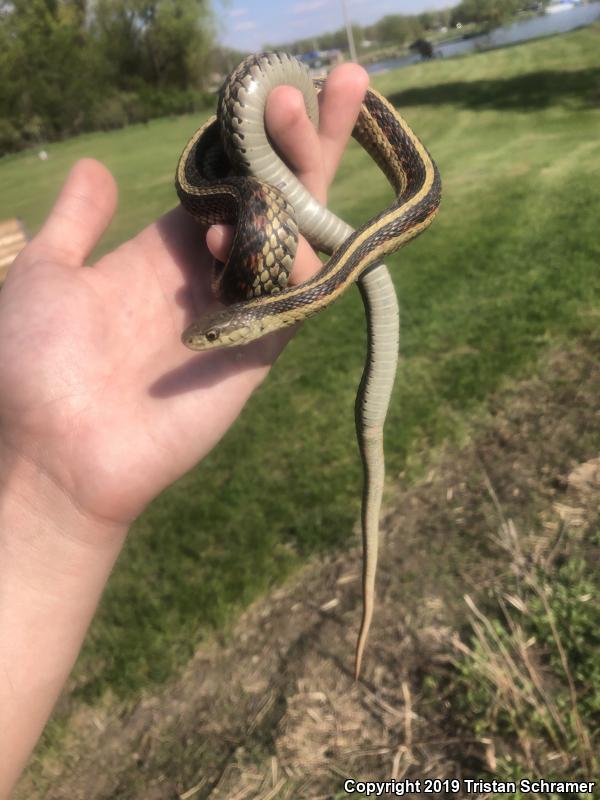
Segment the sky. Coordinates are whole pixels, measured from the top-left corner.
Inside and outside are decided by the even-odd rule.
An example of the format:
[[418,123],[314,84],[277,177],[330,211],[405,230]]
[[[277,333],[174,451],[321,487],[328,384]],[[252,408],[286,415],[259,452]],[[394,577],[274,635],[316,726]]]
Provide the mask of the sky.
[[[279,44],[338,29],[344,25],[341,0],[242,0],[215,0],[216,15],[220,22],[220,41],[227,46],[246,51],[259,50],[264,43]],[[385,15],[397,13],[412,14],[456,4],[457,0],[345,0],[350,20],[362,24],[370,24]]]

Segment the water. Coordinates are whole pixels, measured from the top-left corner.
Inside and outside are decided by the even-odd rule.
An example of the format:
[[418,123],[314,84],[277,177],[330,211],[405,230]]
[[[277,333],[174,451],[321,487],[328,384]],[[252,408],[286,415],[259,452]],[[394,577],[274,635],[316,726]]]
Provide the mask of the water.
[[[544,36],[567,32],[576,28],[589,25],[600,18],[600,2],[593,2],[586,5],[580,5],[558,13],[547,14],[522,20],[494,30],[488,34],[466,39],[461,39],[436,45],[435,52],[438,57],[447,57],[464,54],[478,50],[489,49]],[[399,58],[366,66],[368,72],[373,73],[385,71],[389,69],[407,66],[422,60],[415,53]]]

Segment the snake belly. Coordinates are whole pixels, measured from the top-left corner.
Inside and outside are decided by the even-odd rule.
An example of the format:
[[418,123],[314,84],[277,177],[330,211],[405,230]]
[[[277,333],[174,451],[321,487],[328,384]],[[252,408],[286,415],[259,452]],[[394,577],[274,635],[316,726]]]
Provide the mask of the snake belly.
[[[238,302],[216,311],[209,311],[190,324],[181,337],[184,344],[195,351],[244,344],[304,319],[326,308],[353,283],[358,282],[367,320],[367,357],[355,404],[356,431],[363,468],[363,486],[361,519],[363,543],[363,612],[355,654],[354,675],[358,679],[373,614],[381,506],[385,475],[383,429],[397,368],[399,337],[399,311],[392,279],[382,260],[428,227],[437,212],[441,198],[440,174],[428,151],[389,102],[374,90],[368,88],[353,134],[386,175],[396,194],[392,204],[355,231],[315,200],[274,151],[264,128],[264,111],[268,93],[278,85],[291,85],[302,91],[308,116],[318,125],[316,94],[323,89],[324,81],[313,81],[300,61],[283,53],[265,53],[248,57],[231,73],[220,93],[217,117],[194,134],[180,158],[175,185],[182,204],[195,218],[207,224],[236,221],[235,259],[256,260],[256,254],[242,254],[244,237],[239,232],[248,228],[247,211],[239,186],[231,187],[231,173],[249,176],[274,194],[271,207],[289,204],[294,213],[285,208],[280,227],[289,240],[282,270],[288,269],[295,223],[313,246],[331,256],[320,271],[304,283],[288,288],[287,277],[278,278],[274,293],[251,294],[257,276],[238,293]],[[270,227],[267,234],[274,247],[263,246],[259,274],[266,277],[266,258],[284,249]],[[223,203],[223,196],[234,194],[236,199]],[[227,271],[231,257],[218,271]]]

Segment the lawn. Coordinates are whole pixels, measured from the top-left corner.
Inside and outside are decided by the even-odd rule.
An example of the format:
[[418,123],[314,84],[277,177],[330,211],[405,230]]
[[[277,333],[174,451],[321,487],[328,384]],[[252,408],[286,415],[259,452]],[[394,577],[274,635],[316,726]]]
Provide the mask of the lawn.
[[[470,422],[484,407],[487,398],[507,381],[528,375],[548,346],[580,337],[598,326],[600,290],[600,193],[600,25],[573,33],[483,54],[423,64],[378,76],[372,83],[398,106],[439,164],[443,181],[442,211],[430,231],[389,260],[402,309],[401,364],[386,429],[389,484],[421,474],[435,449],[468,438]],[[194,652],[204,635],[229,623],[239,609],[280,581],[311,555],[354,543],[360,495],[360,469],[353,427],[353,403],[364,359],[363,311],[357,291],[350,291],[338,304],[303,328],[224,441],[201,465],[158,498],[137,523],[108,587],[71,682],[72,695],[93,702],[108,691],[124,699],[133,698],[142,687],[166,680]],[[33,233],[42,221],[70,165],[83,155],[99,158],[113,171],[120,188],[120,209],[98,252],[109,250],[174,204],[173,174],[180,149],[201,119],[183,116],[49,145],[47,162],[30,152],[0,160],[0,218],[19,215]],[[331,196],[332,208],[352,224],[360,224],[389,201],[390,191],[358,146],[349,148]]]

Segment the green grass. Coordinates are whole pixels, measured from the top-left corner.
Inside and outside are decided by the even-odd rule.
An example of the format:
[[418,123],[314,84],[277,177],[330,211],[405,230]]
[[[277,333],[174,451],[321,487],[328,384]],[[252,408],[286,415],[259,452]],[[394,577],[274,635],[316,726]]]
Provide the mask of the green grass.
[[105,133],[88,134],[62,142],[44,145],[50,159],[42,161],[37,157],[38,149],[0,159],[3,192],[0,201],[0,217],[20,216],[31,233],[35,233],[43,221],[69,169],[78,158],[92,156],[102,161],[113,173],[119,184],[119,206],[117,214],[95,255],[97,257],[131,236],[176,203],[173,182],[176,164],[181,145],[191,134],[200,120],[208,117],[209,113],[197,117],[187,116],[174,119],[160,119]]
[[[419,65],[379,77],[373,83],[393,99],[439,163],[444,185],[442,212],[429,232],[390,260],[402,310],[402,361],[386,430],[389,479],[419,473],[431,449],[467,434],[469,418],[504,381],[525,374],[548,344],[582,334],[598,325],[600,242],[597,232],[600,202],[600,26],[490,53]],[[351,533],[359,512],[360,472],[353,428],[353,404],[364,355],[363,313],[357,291],[350,292],[327,313],[306,325],[221,445],[194,471],[161,495],[139,520],[111,580],[74,675],[74,692],[90,700],[108,689],[126,698],[148,683],[163,681],[191,654],[203,632],[224,625],[233,612],[278,581],[307,556],[354,541]],[[121,190],[120,210],[99,251],[103,252],[134,233],[176,202],[172,182],[178,152],[200,119],[183,117],[51,145],[46,163],[29,153],[0,160],[0,218],[19,214],[33,232],[40,225],[70,165],[83,154],[101,158],[114,173]],[[346,156],[331,198],[334,210],[356,225],[386,204],[390,192],[355,145]]]

